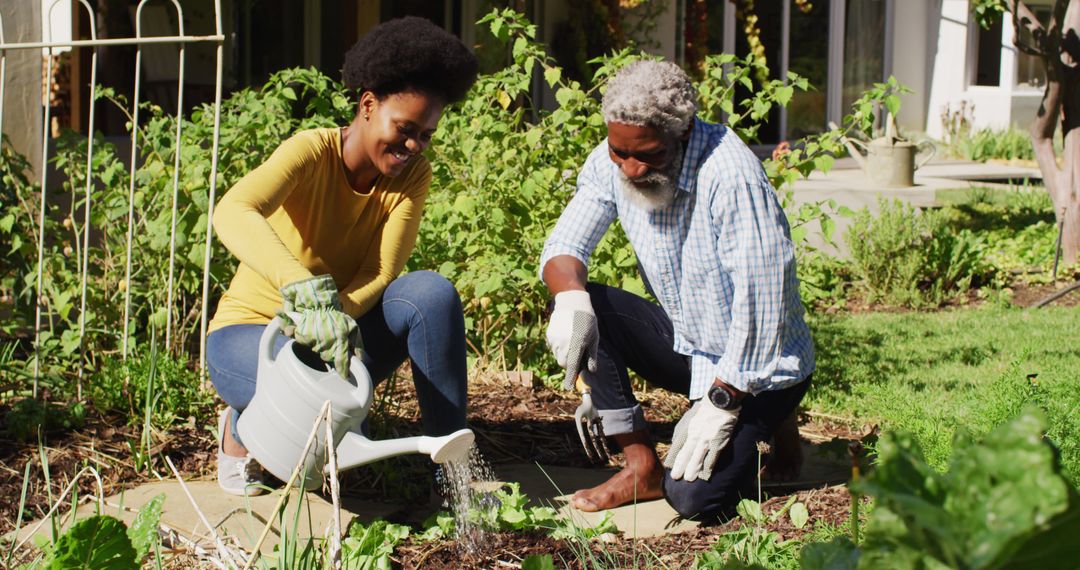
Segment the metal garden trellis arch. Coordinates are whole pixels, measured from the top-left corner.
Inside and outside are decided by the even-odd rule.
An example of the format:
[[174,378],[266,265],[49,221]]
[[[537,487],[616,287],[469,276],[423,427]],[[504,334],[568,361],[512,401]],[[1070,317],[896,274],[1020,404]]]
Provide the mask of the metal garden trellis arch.
[[[52,66],[57,48],[92,48],[89,92],[92,101],[97,90],[97,48],[101,46],[132,45],[137,46],[132,110],[132,136],[125,277],[125,299],[122,350],[123,357],[127,358],[130,321],[131,261],[134,220],[135,171],[137,167],[142,48],[148,44],[177,44],[179,48],[177,100],[172,206],[172,223],[170,228],[169,267],[167,305],[172,306],[174,283],[177,203],[183,104],[185,46],[190,43],[208,42],[216,44],[216,63],[214,93],[214,122],[211,146],[211,162],[208,203],[208,218],[212,219],[216,195],[225,36],[222,29],[221,0],[214,0],[215,35],[197,36],[185,34],[183,10],[178,0],[141,0],[136,9],[136,36],[128,38],[97,39],[94,10],[86,0],[72,0],[88,13],[90,24],[90,40],[50,41],[50,25],[43,26],[43,41],[9,43],[5,40],[3,15],[0,11],[0,134],[3,130],[7,50],[46,50],[46,85],[52,85]],[[42,129],[42,154],[40,184],[40,208],[37,240],[38,248],[35,305],[33,396],[37,397],[40,371],[43,294],[43,270],[48,184],[48,162],[50,107],[45,105]],[[86,299],[89,253],[89,236],[93,189],[91,174],[95,123],[94,107],[91,103],[88,116],[87,143],[86,186],[84,192],[82,253],[80,261],[80,292],[79,337],[81,358],[85,359],[84,340],[86,329]],[[177,35],[143,37],[142,32],[142,13],[144,6],[152,1],[171,3],[176,12],[179,27]],[[205,338],[208,324],[206,310],[209,300],[209,275],[213,235],[212,224],[207,224],[202,280],[199,369],[205,371]],[[166,311],[166,345],[172,333],[172,314]],[[51,23],[53,10],[61,0],[52,0],[45,15],[47,23]],[[76,395],[81,398],[81,366]]]

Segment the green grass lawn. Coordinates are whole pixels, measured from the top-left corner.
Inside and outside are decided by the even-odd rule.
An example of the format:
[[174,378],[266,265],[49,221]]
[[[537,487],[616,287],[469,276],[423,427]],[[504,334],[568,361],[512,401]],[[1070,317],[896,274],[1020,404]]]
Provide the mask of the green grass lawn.
[[[977,437],[1016,414],[1029,402],[1045,409],[1049,419],[1049,437],[1061,448],[1064,470],[1074,482],[1080,481],[1080,346],[1080,308],[1028,310],[987,307],[930,313],[872,313],[834,316],[817,314],[811,321],[817,352],[817,371],[806,404],[813,410],[852,418],[859,423],[879,423],[884,430],[902,429],[914,433],[931,464],[944,469],[956,430],[966,429]],[[1028,377],[1037,373],[1033,383]]]

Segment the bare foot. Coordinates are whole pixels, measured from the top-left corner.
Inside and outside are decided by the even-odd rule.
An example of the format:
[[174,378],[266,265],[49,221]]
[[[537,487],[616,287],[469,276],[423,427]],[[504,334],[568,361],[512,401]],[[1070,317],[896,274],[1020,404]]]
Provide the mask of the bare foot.
[[610,509],[632,502],[652,500],[663,497],[662,483],[663,468],[645,432],[635,432],[614,436],[626,455],[626,467],[601,485],[588,489],[579,490],[572,497],[571,504],[580,511],[591,512]]
[[779,426],[774,434],[774,440],[769,460],[762,469],[761,478],[776,482],[788,482],[796,480],[799,476],[804,459],[802,453],[797,420],[797,411],[795,411]]

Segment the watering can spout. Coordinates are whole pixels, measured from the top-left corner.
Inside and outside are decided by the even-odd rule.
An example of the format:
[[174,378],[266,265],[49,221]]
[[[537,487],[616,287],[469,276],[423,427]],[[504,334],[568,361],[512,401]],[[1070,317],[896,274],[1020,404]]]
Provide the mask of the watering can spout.
[[365,464],[400,455],[417,453],[429,455],[434,462],[440,464],[466,458],[473,444],[475,437],[470,429],[462,429],[446,436],[438,437],[421,436],[397,439],[373,441],[356,432],[348,432],[337,447],[338,461],[338,469],[343,471]]

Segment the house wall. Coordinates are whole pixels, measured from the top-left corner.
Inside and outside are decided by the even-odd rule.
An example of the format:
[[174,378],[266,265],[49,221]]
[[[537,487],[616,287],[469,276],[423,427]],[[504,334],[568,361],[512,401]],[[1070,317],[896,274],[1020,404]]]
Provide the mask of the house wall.
[[[36,173],[40,173],[41,153],[41,132],[43,119],[41,94],[43,57],[41,51],[36,49],[8,50],[6,57],[6,72],[3,108],[3,133],[9,137],[13,149],[28,157]],[[20,42],[35,42],[41,40],[41,5],[37,2],[3,2],[0,6],[0,15],[3,19],[4,40],[9,43]]]
[[939,0],[941,4],[938,13],[932,16],[932,24],[936,20],[937,32],[936,51],[933,58],[925,131],[932,137],[941,138],[943,131],[940,118],[943,110],[950,103],[955,104],[963,95],[967,87],[968,70],[969,20],[968,0]]
[[937,24],[938,1],[934,0],[904,0],[895,4],[890,25],[892,29],[892,74],[902,83],[912,89],[913,93],[902,96],[902,106],[897,118],[900,127],[906,130],[923,131],[927,122],[929,111],[931,82],[937,46],[931,39],[937,36],[933,32]]
[[962,100],[975,107],[968,114],[973,128],[1005,129],[1010,127],[1027,128],[1035,114],[1041,101],[1042,90],[1016,86],[1017,68],[1017,53],[1013,43],[1013,29],[1011,25],[1004,25],[998,47],[1000,54],[1000,80],[998,86],[973,85],[978,51],[978,24],[972,19],[968,0],[929,0],[935,3],[940,2],[940,11],[935,14],[931,8],[929,32],[933,34],[935,20],[938,27],[936,52],[927,59],[930,70],[929,98],[924,131],[937,139],[945,135],[940,116],[946,107],[958,108]]

